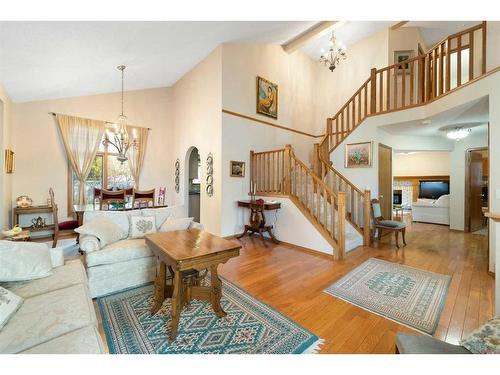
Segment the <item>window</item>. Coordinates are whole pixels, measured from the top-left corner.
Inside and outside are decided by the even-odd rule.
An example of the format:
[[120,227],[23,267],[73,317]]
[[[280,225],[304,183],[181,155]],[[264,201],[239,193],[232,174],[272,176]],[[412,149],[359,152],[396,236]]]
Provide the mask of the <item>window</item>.
[[[117,158],[118,154],[117,150],[112,145],[106,146],[101,142],[98,153],[95,158],[90,172],[85,183],[85,196],[87,204],[92,204],[94,196],[94,187],[101,188],[104,186],[103,182],[106,181],[105,187],[108,189],[128,189],[135,186],[135,182],[130,171],[128,161],[126,161],[122,164]],[[70,165],[69,167],[70,184],[68,198],[68,212],[73,212],[73,204],[78,203],[79,197],[79,181]]]

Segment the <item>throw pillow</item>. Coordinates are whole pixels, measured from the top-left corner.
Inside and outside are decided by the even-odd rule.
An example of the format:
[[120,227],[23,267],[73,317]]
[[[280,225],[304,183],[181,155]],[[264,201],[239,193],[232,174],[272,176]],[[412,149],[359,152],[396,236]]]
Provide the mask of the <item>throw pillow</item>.
[[194,217],[180,218],[169,217],[161,226],[159,230],[161,232],[166,232],[180,230],[185,230],[189,228],[191,223]]
[[461,345],[473,353],[478,354],[500,354],[500,315],[499,315],[489,320],[482,326],[476,330],[467,338],[461,342]]
[[61,247],[55,247],[57,248],[52,248],[50,249],[51,263],[53,268],[59,267],[65,265],[63,248]]
[[146,208],[141,210],[143,216],[155,216],[156,223],[157,229],[158,231],[161,226],[167,219],[168,217],[172,216],[172,208],[170,207],[163,207],[159,208]]
[[20,297],[8,290],[0,286],[0,331],[8,321],[19,308],[24,300]]
[[124,237],[123,232],[119,225],[104,215],[99,215],[92,220],[74,230],[82,235],[89,235],[94,236],[98,238],[102,247],[104,247],[120,240]]
[[133,216],[130,218],[131,222],[131,227],[130,238],[135,239],[140,238],[144,238],[145,235],[149,233],[153,233],[157,232],[156,225],[155,216]]
[[47,245],[43,243],[25,242],[0,241],[0,282],[21,281],[36,279],[46,277],[51,275],[52,265],[50,251]]

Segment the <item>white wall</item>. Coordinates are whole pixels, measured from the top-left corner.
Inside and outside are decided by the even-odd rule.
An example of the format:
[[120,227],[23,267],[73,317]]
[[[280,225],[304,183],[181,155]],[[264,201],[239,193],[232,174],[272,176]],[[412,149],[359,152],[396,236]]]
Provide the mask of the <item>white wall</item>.
[[450,179],[450,229],[459,230],[463,231],[465,227],[465,207],[464,203],[465,195],[465,180],[466,158],[466,151],[471,148],[484,147],[488,147],[488,136],[487,132],[484,132],[476,135],[472,134],[468,137],[458,142],[455,142],[454,150],[450,153],[450,164],[451,168]]
[[395,153],[393,159],[393,172],[394,176],[450,176],[450,153],[446,151],[444,152],[418,152],[406,154],[400,153]]
[[[115,120],[120,110],[120,93],[107,94],[52,100],[18,103],[13,105],[13,131],[12,141],[16,157],[16,169],[13,181],[13,197],[26,194],[32,198],[35,204],[46,204],[49,186],[54,188],[60,219],[64,219],[67,215],[68,162],[55,118],[48,112],[53,112],[111,121]],[[125,92],[125,113],[130,124],[152,128],[149,134],[143,170],[140,177],[140,187],[144,189],[167,186],[167,203],[172,204],[173,183],[170,172],[165,162],[169,156],[171,148],[167,146],[165,140],[171,139],[172,127],[171,119],[170,89],[166,88],[132,91]]]

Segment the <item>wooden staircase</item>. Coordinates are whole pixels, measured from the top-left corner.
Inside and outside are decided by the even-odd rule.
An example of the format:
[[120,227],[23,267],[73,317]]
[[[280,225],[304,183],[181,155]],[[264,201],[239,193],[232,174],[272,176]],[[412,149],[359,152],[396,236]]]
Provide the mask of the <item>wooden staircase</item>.
[[334,249],[334,256],[339,259],[344,259],[346,251],[346,227],[353,228],[361,235],[365,246],[370,243],[371,197],[369,190],[362,191],[335,169],[330,160],[330,154],[368,117],[412,108],[430,103],[486,75],[486,21],[478,25],[445,38],[425,53],[405,61],[380,69],[372,68],[369,77],[333,117],[327,119],[326,132],[320,143],[315,145],[312,169],[308,168],[294,153],[290,144],[281,149],[262,152],[251,152],[251,191],[260,196],[287,196],[293,202],[331,245]]

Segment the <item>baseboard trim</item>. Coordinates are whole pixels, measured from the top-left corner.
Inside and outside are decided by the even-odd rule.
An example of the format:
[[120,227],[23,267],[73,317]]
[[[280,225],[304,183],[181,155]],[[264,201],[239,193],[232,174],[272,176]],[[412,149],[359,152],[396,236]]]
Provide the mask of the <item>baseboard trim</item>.
[[[296,250],[303,251],[301,252],[306,252],[312,255],[319,256],[327,258],[331,260],[335,260],[334,256],[323,252],[305,247],[287,242],[282,240],[279,240],[280,243],[293,248]],[[243,233],[238,233],[240,234],[237,234],[225,236],[223,238],[228,240],[235,239]],[[261,241],[263,239],[255,237],[257,239]],[[270,240],[267,236],[265,240]],[[270,242],[274,244],[272,241]]]

